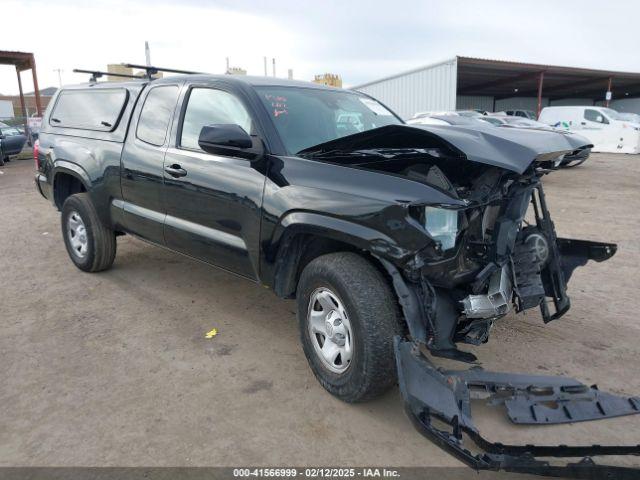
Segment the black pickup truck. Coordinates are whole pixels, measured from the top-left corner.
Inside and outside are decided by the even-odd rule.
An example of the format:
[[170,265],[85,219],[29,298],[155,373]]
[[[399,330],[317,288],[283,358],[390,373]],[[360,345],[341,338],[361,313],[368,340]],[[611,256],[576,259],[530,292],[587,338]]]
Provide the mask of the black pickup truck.
[[[478,345],[487,341],[492,324],[513,310],[540,309],[544,322],[560,318],[571,306],[565,289],[573,270],[589,260],[604,261],[616,252],[613,244],[557,238],[540,181],[569,153],[583,147],[573,137],[550,132],[452,126],[411,127],[377,100],[357,92],[265,77],[186,75],[162,79],[88,84],[60,89],[46,111],[36,151],[36,188],[61,211],[62,235],[70,258],[79,269],[96,273],[113,265],[118,235],[130,234],[265,285],[281,298],[296,298],[302,346],[314,375],[330,393],[350,403],[374,397],[398,382],[410,416],[423,433],[473,467],[549,473],[549,463],[533,457],[639,453],[619,447],[513,447],[483,441],[472,422],[468,405],[471,393],[480,388],[496,402],[505,404],[514,423],[557,423],[636,413],[639,400],[612,396],[569,379],[486,372],[480,369],[443,372],[430,362],[431,355],[472,363],[475,355],[457,348],[460,343]],[[472,437],[487,453],[475,456],[462,446],[462,432]],[[435,417],[449,425],[451,432],[438,429],[430,420]],[[544,412],[551,400],[567,408]]]

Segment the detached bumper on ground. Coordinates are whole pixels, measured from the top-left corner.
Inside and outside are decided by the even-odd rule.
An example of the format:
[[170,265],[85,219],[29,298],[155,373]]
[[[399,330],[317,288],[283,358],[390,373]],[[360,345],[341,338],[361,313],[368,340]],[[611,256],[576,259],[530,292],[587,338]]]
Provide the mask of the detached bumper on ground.
[[[475,470],[496,470],[571,478],[610,478],[623,479],[640,477],[640,468],[619,467],[594,463],[593,456],[640,455],[640,445],[630,446],[565,446],[507,445],[491,442],[483,438],[473,422],[470,401],[474,398],[486,398],[490,405],[505,406],[510,420],[517,424],[556,424],[608,418],[640,413],[640,397],[621,397],[599,391],[595,386],[589,387],[572,378],[489,372],[479,368],[457,371],[439,369],[425,358],[415,345],[396,337],[395,348],[400,388],[407,414],[420,432],[439,446]],[[481,453],[472,453],[464,443],[465,437],[479,448]],[[574,461],[561,464],[546,459],[571,457]]]

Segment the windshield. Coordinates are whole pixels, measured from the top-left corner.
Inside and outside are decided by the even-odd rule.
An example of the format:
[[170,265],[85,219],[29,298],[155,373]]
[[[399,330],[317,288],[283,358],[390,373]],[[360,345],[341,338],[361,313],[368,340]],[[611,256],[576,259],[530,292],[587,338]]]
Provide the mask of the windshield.
[[1,133],[6,136],[16,136],[21,135],[21,133],[17,128],[13,127],[2,127],[0,130]]
[[619,119],[626,121],[634,122],[636,123],[640,123],[640,115],[633,113],[628,113],[618,112],[618,115]]
[[624,119],[620,118],[618,112],[612,109],[608,108],[601,108],[601,111],[607,115],[610,119],[617,120],[622,120]]
[[255,87],[273,122],[288,152],[296,153],[309,147],[350,135],[392,124],[404,124],[396,116],[377,101],[355,92],[297,87]]
[[480,119],[480,120],[484,121],[493,125],[499,126],[497,125],[503,125],[505,122],[502,120],[494,117],[484,116]]

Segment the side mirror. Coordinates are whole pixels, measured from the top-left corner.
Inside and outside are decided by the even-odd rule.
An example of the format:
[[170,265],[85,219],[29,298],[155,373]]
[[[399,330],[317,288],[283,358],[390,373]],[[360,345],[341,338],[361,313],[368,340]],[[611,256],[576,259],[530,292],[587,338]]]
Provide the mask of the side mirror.
[[234,124],[216,124],[214,125],[205,126],[201,129],[198,141],[199,146],[207,153],[240,157],[253,160],[259,157],[263,152],[261,143],[256,139],[258,147],[254,149],[254,140],[241,126]]
[[604,117],[602,115],[598,115],[596,118],[596,121],[599,123],[604,123]]

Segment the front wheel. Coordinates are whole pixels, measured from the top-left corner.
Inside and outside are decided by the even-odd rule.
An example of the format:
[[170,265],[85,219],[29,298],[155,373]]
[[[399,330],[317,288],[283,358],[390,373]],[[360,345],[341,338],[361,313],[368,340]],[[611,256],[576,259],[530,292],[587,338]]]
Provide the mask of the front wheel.
[[87,193],[80,193],[69,196],[63,204],[61,220],[62,232],[66,248],[70,258],[79,269],[89,272],[97,272],[110,268],[114,260],[116,252],[116,239],[115,232],[102,224],[92,203]]
[[387,280],[373,264],[358,254],[344,252],[324,255],[315,259],[306,266],[299,281],[297,296],[297,307],[301,338],[305,355],[314,374],[322,386],[333,395],[347,402],[365,401],[383,393],[396,383],[397,378],[393,342],[393,336],[403,334],[402,325],[396,298]]

